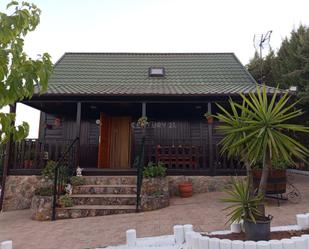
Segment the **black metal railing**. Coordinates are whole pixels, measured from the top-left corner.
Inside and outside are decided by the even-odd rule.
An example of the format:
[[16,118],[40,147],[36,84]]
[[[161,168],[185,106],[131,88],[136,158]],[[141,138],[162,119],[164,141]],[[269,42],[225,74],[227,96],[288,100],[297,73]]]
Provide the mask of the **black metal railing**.
[[74,144],[80,139],[77,136],[67,148],[60,158],[56,163],[54,174],[53,196],[52,211],[52,218],[50,219],[55,220],[56,218],[56,209],[57,203],[59,196],[63,190],[63,188],[68,181],[70,173],[67,172],[69,171],[68,167],[63,167],[65,164],[66,157],[70,152],[73,148]]
[[140,149],[140,153],[139,154],[136,158],[135,162],[137,170],[137,180],[136,185],[137,183],[136,190],[136,212],[139,212],[141,204],[141,193],[143,178],[143,170],[144,166],[145,150],[145,137],[143,137]]

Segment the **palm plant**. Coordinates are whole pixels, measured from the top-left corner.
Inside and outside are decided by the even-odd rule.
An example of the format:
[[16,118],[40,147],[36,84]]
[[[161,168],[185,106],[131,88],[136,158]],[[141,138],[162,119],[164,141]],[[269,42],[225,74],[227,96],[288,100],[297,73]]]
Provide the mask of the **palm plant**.
[[222,131],[225,136],[221,141],[222,149],[222,153],[226,153],[230,156],[241,155],[248,163],[248,165],[252,165],[262,158],[263,167],[261,179],[258,192],[265,195],[266,188],[269,169],[271,168],[271,161],[282,157],[286,162],[293,163],[293,158],[297,158],[304,160],[309,154],[309,150],[289,135],[289,132],[309,132],[309,128],[302,125],[292,124],[287,122],[303,114],[302,110],[294,108],[298,101],[290,104],[291,95],[287,92],[282,94],[277,88],[269,99],[265,85],[263,87],[257,86],[256,93],[251,93],[247,96],[241,94],[242,104],[237,103],[231,100],[229,101],[232,112],[231,113],[220,105],[217,105],[223,113],[214,116],[224,123],[217,128]]
[[242,219],[245,220],[252,220],[255,224],[257,218],[263,214],[259,211],[259,207],[263,201],[263,195],[259,194],[254,196],[250,194],[250,189],[248,180],[238,180],[232,179],[231,189],[225,190],[229,197],[220,199],[223,202],[230,203],[232,204],[223,210],[232,210],[228,214],[229,218],[227,223],[231,223],[235,222],[239,223]]

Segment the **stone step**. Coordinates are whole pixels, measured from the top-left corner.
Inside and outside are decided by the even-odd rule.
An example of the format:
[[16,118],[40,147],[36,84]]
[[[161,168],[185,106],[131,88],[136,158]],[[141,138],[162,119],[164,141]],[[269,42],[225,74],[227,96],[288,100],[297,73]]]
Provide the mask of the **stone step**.
[[83,176],[83,177],[86,181],[86,185],[135,185],[136,183],[136,176]]
[[74,206],[75,205],[134,205],[136,202],[136,195],[134,194],[74,194],[70,196],[72,198]]
[[73,194],[136,194],[136,185],[82,185],[78,186],[74,186],[73,189]]
[[76,206],[65,208],[57,208],[57,219],[76,218],[91,217],[98,216],[102,216],[116,214],[120,214],[131,213],[135,212],[136,208],[135,205],[76,205]]

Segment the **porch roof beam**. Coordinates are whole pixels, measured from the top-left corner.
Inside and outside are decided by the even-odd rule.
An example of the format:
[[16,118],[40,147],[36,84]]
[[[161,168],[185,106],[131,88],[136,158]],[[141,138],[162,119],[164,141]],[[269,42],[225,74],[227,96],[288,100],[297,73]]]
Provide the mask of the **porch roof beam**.
[[[58,104],[59,102],[68,103],[79,103],[77,102],[84,103],[134,103],[138,104],[147,103],[144,101],[126,101],[118,100],[120,101],[114,100],[97,100],[99,101],[91,100],[87,101],[85,100],[81,101],[65,100],[57,100]],[[159,104],[164,103],[162,104],[175,103],[189,103],[195,104],[200,103],[204,103],[206,104],[210,102],[210,103],[221,102],[226,102],[226,100],[215,100],[211,101],[207,100],[203,101],[198,100],[194,101],[184,101],[178,100],[176,101],[147,101],[148,104],[159,103]],[[24,104],[39,103],[54,103],[57,101],[55,100],[32,100],[30,101],[23,101]]]

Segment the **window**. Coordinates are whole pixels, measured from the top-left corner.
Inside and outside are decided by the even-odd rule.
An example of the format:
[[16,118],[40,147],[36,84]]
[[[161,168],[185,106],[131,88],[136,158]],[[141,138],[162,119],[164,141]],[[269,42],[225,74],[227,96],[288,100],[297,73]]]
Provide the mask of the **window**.
[[164,77],[165,75],[165,71],[164,67],[150,67],[149,70],[149,76],[152,77]]

